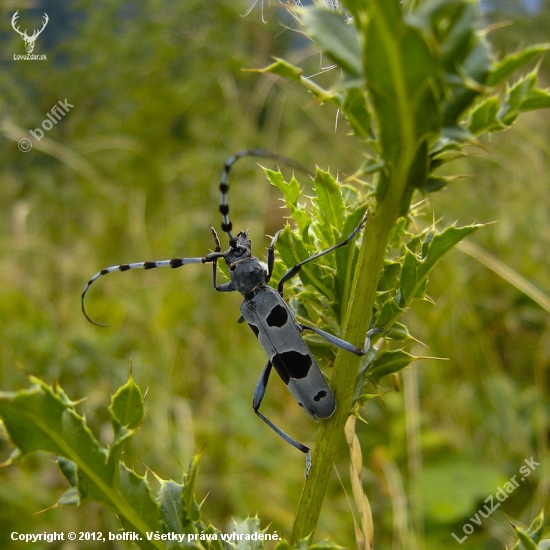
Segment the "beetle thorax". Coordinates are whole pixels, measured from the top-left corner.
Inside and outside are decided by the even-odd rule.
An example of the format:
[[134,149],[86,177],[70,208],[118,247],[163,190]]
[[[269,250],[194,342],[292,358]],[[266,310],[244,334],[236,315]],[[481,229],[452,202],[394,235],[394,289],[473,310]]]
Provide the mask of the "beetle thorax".
[[243,295],[247,295],[260,286],[266,283],[267,275],[267,271],[254,256],[235,262],[229,265],[231,282],[236,291],[237,291]]
[[248,231],[240,231],[230,243],[230,248],[223,255],[224,258],[229,268],[232,288],[243,295],[249,294],[254,290],[265,283],[267,279],[267,271],[252,254],[251,249],[251,242],[248,236]]

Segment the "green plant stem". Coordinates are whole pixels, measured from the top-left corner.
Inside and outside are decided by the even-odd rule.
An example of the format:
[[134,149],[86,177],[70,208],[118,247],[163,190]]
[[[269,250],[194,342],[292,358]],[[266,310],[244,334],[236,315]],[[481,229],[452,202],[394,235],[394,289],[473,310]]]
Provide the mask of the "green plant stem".
[[[321,422],[312,459],[312,465],[309,477],[306,481],[297,512],[291,538],[292,544],[314,533],[326,491],[336,453],[340,447],[344,433],[344,427],[350,412],[354,387],[360,359],[353,354],[340,350],[336,358],[332,383],[337,402],[336,413],[327,421]],[[389,184],[385,199],[379,204],[375,214],[367,224],[355,274],[352,292],[342,335],[344,339],[361,347],[370,322],[370,313],[373,309],[376,292],[391,231],[398,217],[400,203],[406,181],[402,170],[398,172],[402,175]]]
[[[417,138],[416,120],[408,91],[405,62],[400,52],[395,46],[392,26],[380,4],[381,0],[377,0],[371,5],[374,10],[371,16],[387,55],[386,62],[388,66],[397,114],[398,128],[390,150],[384,150],[385,167],[380,176],[375,214],[367,223],[354,278],[350,299],[342,332],[342,338],[361,347],[370,323],[378,285],[389,240],[395,223],[399,217],[410,171],[420,142]],[[293,545],[305,537],[312,536],[317,525],[335,457],[344,436],[344,427],[351,410],[353,394],[360,358],[340,350],[337,355],[331,384],[337,401],[337,408],[332,418],[320,424],[309,477],[306,481],[297,512],[290,541]],[[373,91],[373,100],[379,108],[383,108],[388,98]]]

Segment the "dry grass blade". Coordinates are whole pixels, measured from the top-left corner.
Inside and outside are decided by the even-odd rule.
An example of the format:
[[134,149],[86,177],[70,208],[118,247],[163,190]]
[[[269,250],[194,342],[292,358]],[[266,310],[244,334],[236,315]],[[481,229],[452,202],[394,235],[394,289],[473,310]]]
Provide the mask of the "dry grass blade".
[[475,259],[500,276],[526,295],[546,311],[550,312],[550,297],[545,293],[513,269],[496,258],[481,248],[471,242],[463,241],[458,245],[458,249]]
[[369,550],[373,549],[373,523],[371,509],[369,501],[363,490],[362,481],[362,454],[358,438],[355,433],[356,416],[351,415],[346,422],[345,429],[346,439],[350,449],[350,474],[352,490],[354,499],[361,518],[361,530],[356,524],[355,531],[357,544],[358,548],[363,548]]

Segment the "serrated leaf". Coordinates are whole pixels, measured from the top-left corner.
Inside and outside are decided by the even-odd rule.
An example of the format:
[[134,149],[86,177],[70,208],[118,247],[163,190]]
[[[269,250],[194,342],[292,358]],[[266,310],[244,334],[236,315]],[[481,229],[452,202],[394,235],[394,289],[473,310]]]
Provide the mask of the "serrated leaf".
[[140,388],[135,383],[130,373],[128,381],[125,385],[121,386],[112,397],[109,409],[114,432],[114,439],[109,449],[109,462],[115,464],[119,459],[122,452],[124,443],[128,441],[134,435],[136,430],[143,420],[144,416],[144,406],[143,395]]
[[384,302],[376,320],[376,325],[382,328],[389,327],[393,324],[394,319],[398,318],[400,316],[405,313],[405,309],[399,306],[395,299],[389,298]]
[[550,94],[548,90],[543,90],[537,87],[538,83],[538,76],[536,72],[532,72],[520,79],[512,86],[508,90],[502,107],[499,113],[499,117],[503,124],[507,125],[511,125],[520,113],[531,110],[550,107]]
[[345,207],[341,189],[339,185],[329,173],[317,168],[314,183],[314,188],[317,196],[313,199],[314,213],[315,215],[313,228],[321,242],[327,247],[331,246],[335,244],[344,237],[341,234],[345,216]]
[[202,453],[200,453],[192,458],[189,465],[188,472],[184,478],[183,489],[181,494],[181,498],[185,515],[184,518],[193,521],[197,521],[200,517],[200,509],[194,498],[194,487],[197,475],[198,464]]
[[282,59],[276,58],[276,62],[262,69],[252,69],[248,71],[250,72],[267,73],[277,75],[299,83],[320,100],[324,102],[330,102],[339,106],[341,102],[337,94],[333,92],[324,89],[310,79],[303,76],[301,69]]
[[532,90],[528,98],[523,101],[521,107],[521,111],[524,112],[546,108],[550,108],[550,90],[546,89],[541,89],[537,88]]
[[[544,526],[544,509],[539,514],[533,521],[527,530],[522,532],[534,543],[539,544]],[[513,550],[526,550],[526,546],[524,545],[521,536],[512,549]],[[543,546],[540,545],[536,547],[539,549]],[[542,541],[543,543],[546,541]]]
[[527,534],[531,537],[533,541],[538,543],[541,538],[544,526],[544,509],[542,509],[538,516],[535,518],[527,530]]
[[[108,462],[108,453],[93,436],[83,418],[77,414],[69,400],[59,392],[59,386],[56,392],[42,381],[34,377],[29,378],[34,385],[28,389],[13,393],[0,393],[0,412],[11,440],[23,456],[31,452],[42,450],[62,456],[76,464],[76,483],[79,493],[79,499],[93,498],[107,505],[112,505],[112,495],[108,494],[114,475],[114,465]],[[63,461],[64,473],[69,474],[68,464]]]
[[522,550],[538,550],[538,546],[525,531],[518,527],[514,527],[514,529],[522,546]]
[[502,83],[514,73],[536,58],[543,54],[550,49],[550,44],[539,44],[525,48],[525,49],[507,56],[502,60],[494,65],[488,77],[487,82],[487,86],[496,86]]
[[300,83],[303,71],[302,69],[280,58],[275,58],[276,62],[262,69],[254,71],[268,73],[283,77]]
[[65,456],[64,451],[70,450],[63,436],[64,421],[68,422],[68,426],[71,437],[80,439],[94,457],[101,455],[100,461],[104,461],[106,457],[105,452],[93,438],[83,421],[61,396],[59,391],[55,392],[41,380],[31,376],[30,379],[33,384],[31,388],[17,392],[0,392],[0,414],[11,440],[18,448],[23,456],[31,452],[42,450]]
[[[159,519],[160,506],[153,495],[150,487],[145,477],[139,475],[122,463],[119,463],[118,474],[114,488],[119,496],[127,503],[131,504],[134,515],[140,516],[142,525],[147,525],[147,531],[154,531],[162,529],[162,525]],[[145,532],[139,527],[128,522],[127,519],[121,516],[121,522],[129,524],[124,526],[129,530],[138,529],[145,539]]]
[[279,189],[283,195],[287,208],[291,209],[297,205],[297,200],[301,197],[302,193],[298,181],[293,177],[290,182],[287,182],[281,172],[264,168],[264,171],[270,183]]
[[288,183],[280,172],[276,172],[268,169],[264,169],[267,177],[271,184],[281,191],[285,200],[286,207],[290,210],[292,219],[296,222],[302,239],[306,239],[308,228],[312,222],[311,218],[302,205],[298,204],[298,200],[302,195],[299,183],[293,176]]
[[415,357],[403,350],[390,350],[383,352],[373,360],[369,368],[367,373],[367,378],[375,385],[379,385],[382,378],[387,375],[398,372],[408,366],[411,362],[415,360]]
[[31,452],[40,450],[54,453],[66,459],[58,460],[64,474],[71,483],[76,482],[75,491],[68,492],[61,498],[63,502],[81,502],[88,497],[113,508],[128,529],[142,533],[162,529],[156,513],[156,505],[145,480],[122,465],[118,465],[112,460],[108,460],[108,453],[93,436],[85,421],[74,409],[74,405],[57,386],[56,391],[39,379],[30,376],[33,387],[17,392],[0,392],[0,413],[12,442],[17,446],[22,456]]
[[423,249],[420,257],[414,254],[408,249],[406,249],[400,279],[400,299],[399,306],[403,308],[407,306],[412,299],[417,296],[419,291],[425,283],[429,274],[441,257],[467,236],[485,225],[479,224],[467,226],[459,228],[452,226],[440,233],[434,230],[429,232],[423,244]]
[[119,388],[112,398],[109,411],[114,421],[120,426],[130,429],[137,428],[144,418],[144,408],[143,395],[140,388],[135,383],[131,375],[130,375],[127,383]]
[[263,540],[259,540],[258,533],[263,533],[266,531],[260,529],[260,520],[256,517],[252,518],[248,518],[240,523],[234,523],[234,532],[238,535],[242,535],[241,537],[237,537],[237,539],[234,543],[234,547],[238,550],[262,550],[264,546]]
[[161,486],[157,496],[157,500],[160,506],[160,510],[163,520],[166,525],[168,532],[182,533],[186,532],[185,529],[188,523],[185,519],[185,515],[182,504],[182,496],[183,486],[171,480],[161,480]]
[[[309,236],[308,242],[304,242],[303,235],[297,235],[287,227],[280,235],[277,247],[278,252],[285,265],[290,268],[324,249],[344,241],[359,226],[367,207],[366,203],[347,214],[341,187],[328,172],[318,169],[314,182],[316,196],[312,199],[314,214],[310,232],[316,237],[313,242]],[[346,246],[340,247],[332,253],[310,263],[304,264],[298,274],[303,284],[312,287],[329,300],[328,306],[339,323],[341,310],[348,298],[355,263],[357,259],[357,246],[354,240]],[[295,201],[298,194],[297,190],[291,190],[285,182],[276,174],[267,174],[271,181],[278,187],[282,187],[285,195],[289,201]],[[315,322],[326,317],[321,311],[315,315],[307,317]],[[360,238],[358,233],[354,239]]]
[[[290,227],[287,225],[279,237],[277,249],[281,258],[287,267],[290,268],[309,257],[310,253],[304,244],[301,238],[291,231]],[[334,293],[332,289],[332,285],[327,280],[327,275],[316,261],[303,265],[298,275],[303,284],[311,286],[330,300],[334,301]]]
[[[209,539],[201,541],[201,544],[206,546],[207,550],[232,550],[232,545],[228,542],[223,540],[222,535],[220,531],[210,524],[206,528],[202,530],[202,533],[206,535],[211,535],[210,541]],[[216,538],[213,537],[214,534]]]
[[471,113],[468,128],[473,135],[479,135],[486,132],[492,132],[504,128],[505,126],[500,120],[498,116],[500,108],[500,102],[497,96],[490,96],[478,104]]

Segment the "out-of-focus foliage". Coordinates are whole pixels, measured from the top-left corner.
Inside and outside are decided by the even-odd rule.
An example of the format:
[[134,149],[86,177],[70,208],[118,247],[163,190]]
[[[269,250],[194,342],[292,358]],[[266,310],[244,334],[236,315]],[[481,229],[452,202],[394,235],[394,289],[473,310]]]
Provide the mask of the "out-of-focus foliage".
[[[233,2],[150,2],[138,5],[107,1],[99,3],[59,3],[55,14],[48,2],[50,22],[35,46],[35,53],[47,53],[48,61],[13,61],[13,54],[24,53],[22,40],[9,26],[16,6],[2,5],[2,76],[0,80],[2,121],[0,228],[2,289],[0,293],[1,388],[9,391],[28,384],[21,369],[48,380],[53,374],[74,399],[87,398],[79,407],[104,445],[113,440],[105,398],[125,380],[131,361],[136,380],[149,389],[146,415],[136,456],[132,442],[125,447],[125,462],[144,475],[144,462],[167,478],[177,479],[195,451],[207,445],[196,494],[209,497],[205,514],[219,525],[261,510],[281,529],[292,520],[292,504],[303,478],[303,464],[286,472],[267,500],[261,491],[250,491],[282,463],[296,460],[295,454],[273,439],[251,409],[252,392],[265,359],[247,326],[237,325],[239,297],[218,294],[211,288],[211,270],[197,265],[183,271],[114,276],[90,293],[89,311],[113,327],[102,330],[87,323],[79,310],[79,296],[86,281],[100,268],[122,261],[204,254],[214,246],[207,226],[220,224],[218,183],[225,159],[233,152],[253,145],[291,155],[313,168],[316,148],[325,167],[343,154],[353,159],[353,150],[332,151],[334,118],[302,110],[306,95],[288,95],[272,82],[241,70],[267,64],[270,54],[285,51],[294,34],[282,32],[275,18],[265,26],[259,13],[242,18],[247,5]],[[55,503],[67,487],[49,456],[31,455],[17,467],[1,469],[2,547],[10,546],[9,532],[50,528],[79,530],[118,527],[113,516],[90,505],[85,514],[70,508],[33,515]],[[277,196],[252,160],[235,168],[231,198],[235,224],[250,231],[259,257],[269,242],[262,236],[282,226]],[[282,384],[274,383],[265,402],[282,424],[296,423],[297,433],[312,440],[314,425],[302,416]],[[42,123],[52,106],[66,98],[75,107],[27,153],[20,152],[16,142]],[[16,5],[30,26],[43,13]],[[48,32],[57,37],[56,46],[41,41]],[[1,438],[2,454],[10,453],[6,439]]]
[[[79,312],[79,296],[85,282],[100,268],[125,261],[201,255],[214,246],[206,226],[219,224],[217,182],[226,156],[252,145],[290,155],[313,169],[314,163],[350,174],[359,163],[358,144],[343,137],[349,130],[330,104],[319,109],[307,93],[281,79],[241,72],[242,68],[265,67],[273,54],[316,72],[325,61],[313,50],[303,51],[300,36],[277,25],[294,23],[272,9],[263,25],[259,9],[242,19],[246,6],[235,2],[89,2],[83,0],[35,6],[4,3],[0,9],[0,127],[0,312],[0,388],[11,391],[28,384],[22,369],[45,379],[54,375],[73,398],[89,397],[77,406],[105,447],[115,440],[105,398],[125,381],[131,360],[135,378],[147,389],[146,413],[138,438],[125,446],[124,463],[144,476],[144,461],[164,478],[181,479],[181,466],[205,446],[195,489],[205,517],[220,527],[258,512],[278,532],[289,530],[302,480],[302,460],[253,416],[250,405],[253,388],[265,358],[246,327],[237,324],[239,297],[216,294],[210,286],[210,269],[190,265],[178,271],[114,274],[90,293],[90,312],[113,327],[101,330],[86,323]],[[426,291],[435,304],[423,302],[406,314],[408,326],[429,348],[427,355],[448,357],[451,361],[418,363],[402,377],[405,393],[387,393],[366,403],[369,424],[358,428],[365,462],[364,483],[373,511],[377,546],[388,547],[395,539],[404,547],[448,548],[490,494],[519,471],[524,460],[534,456],[540,465],[461,547],[495,549],[514,544],[514,533],[504,522],[502,510],[517,524],[529,525],[549,491],[548,438],[548,312],[465,252],[445,257],[431,277]],[[549,126],[547,113],[535,114],[478,148],[479,157],[456,161],[442,173],[474,176],[454,181],[452,190],[431,195],[425,211],[428,224],[433,212],[447,220],[498,222],[476,235],[477,244],[548,294]],[[0,471],[0,546],[11,549],[10,532],[118,530],[113,514],[87,502],[82,508],[45,509],[60,499],[69,485],[49,456],[36,454]],[[282,227],[276,192],[252,162],[235,169],[230,201],[237,225],[250,229],[257,255],[268,241],[261,237]],[[488,34],[502,57],[524,44],[546,41],[550,18],[547,11],[512,13],[512,26]],[[350,509],[337,478],[332,479],[318,533],[346,546],[355,544]],[[264,402],[269,415],[303,441],[312,441],[315,427],[299,410],[282,385],[274,379]],[[24,53],[22,40],[8,24],[15,10],[36,22],[46,10],[51,22],[36,43],[35,53],[47,53],[49,61],[13,61],[13,53]],[[54,104],[65,99],[75,107],[26,154],[17,149],[17,141],[39,126]],[[547,59],[542,66],[540,87],[548,86]],[[507,14],[484,13],[487,22],[506,19]],[[2,436],[0,460],[12,451]]]

